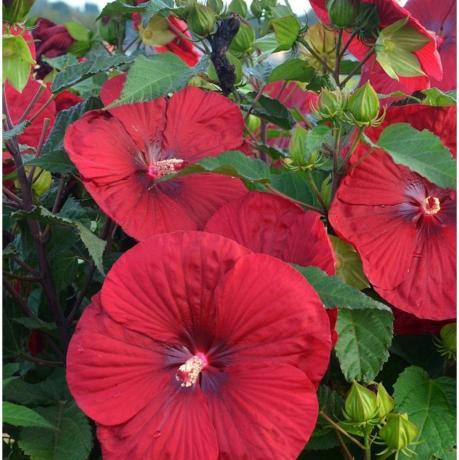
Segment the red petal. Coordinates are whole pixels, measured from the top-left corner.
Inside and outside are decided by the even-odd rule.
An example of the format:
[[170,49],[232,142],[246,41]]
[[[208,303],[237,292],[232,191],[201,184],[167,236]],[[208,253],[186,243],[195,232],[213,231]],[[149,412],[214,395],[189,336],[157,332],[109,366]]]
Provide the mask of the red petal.
[[235,359],[252,363],[257,361],[278,362],[286,363],[301,367],[314,384],[318,385],[327,368],[331,349],[330,326],[326,312],[318,296],[314,290],[297,271],[275,258],[266,255],[255,254],[242,257],[228,273],[227,277],[215,293],[215,301],[218,305],[218,312],[215,335],[235,349]]
[[[214,327],[215,307],[211,301],[212,295],[222,277],[242,255],[247,254],[248,250],[230,240],[212,234],[193,232],[158,235],[141,243],[125,253],[115,264],[107,276],[101,292],[101,296],[104,308],[114,319],[131,329],[163,342],[176,343],[179,339],[188,340],[193,331]],[[190,349],[195,346],[191,343]]]
[[286,365],[273,365],[269,363],[254,363],[249,365],[235,365],[228,368],[229,379],[219,394],[210,394],[208,400],[212,418],[218,439],[220,460],[239,460],[243,459],[258,460],[274,459],[279,460],[291,460],[297,458],[310,436],[315,426],[318,414],[318,404],[314,387],[304,373],[294,367]]
[[317,266],[331,275],[335,273],[335,259],[333,250],[324,226],[320,220],[320,214],[313,212],[304,212],[300,207],[285,199],[266,193],[250,192],[240,199],[229,203],[219,209],[207,223],[205,230],[213,233],[217,233],[232,239],[256,252],[268,254],[288,262],[306,266],[312,265]]
[[167,112],[167,125],[164,135],[164,144],[171,155],[192,162],[207,156],[215,156],[227,150],[237,150],[242,144],[244,124],[240,110],[238,106],[225,97],[213,92],[207,92],[195,87],[188,87],[173,95],[169,102]]

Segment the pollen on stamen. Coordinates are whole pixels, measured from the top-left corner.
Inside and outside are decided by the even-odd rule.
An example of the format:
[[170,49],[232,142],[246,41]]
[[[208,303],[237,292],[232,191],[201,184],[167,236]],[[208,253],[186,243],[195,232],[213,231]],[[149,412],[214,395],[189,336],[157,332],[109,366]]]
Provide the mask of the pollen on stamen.
[[147,167],[147,175],[153,179],[157,179],[164,176],[178,171],[183,169],[185,161],[181,159],[171,159],[156,161],[151,162]]
[[424,199],[424,201],[422,207],[425,215],[433,215],[437,214],[440,210],[441,208],[440,204],[440,200],[436,197],[429,196]]
[[197,354],[188,359],[187,361],[178,368],[175,378],[179,382],[181,387],[189,388],[195,384],[198,379],[201,372],[208,364],[206,356],[202,353],[197,353]]

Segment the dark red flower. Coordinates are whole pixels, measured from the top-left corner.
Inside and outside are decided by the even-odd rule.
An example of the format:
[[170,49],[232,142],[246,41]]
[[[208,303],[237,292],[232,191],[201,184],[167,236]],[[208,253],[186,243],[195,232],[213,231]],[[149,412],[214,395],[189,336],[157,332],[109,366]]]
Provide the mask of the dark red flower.
[[440,2],[434,2],[431,0],[409,0],[405,7],[415,17],[430,31],[434,32],[443,67],[443,78],[439,80],[432,78],[432,85],[446,91],[456,89],[456,0],[444,0]]
[[61,111],[61,110],[65,110],[79,103],[83,100],[82,98],[71,91],[65,90],[58,94],[55,100],[57,113]]
[[[300,207],[285,199],[267,193],[251,192],[239,199],[228,203],[220,208],[211,218],[206,225],[205,231],[216,233],[231,239],[257,253],[264,253],[278,258],[286,262],[306,266],[317,266],[330,275],[335,274],[335,257],[333,249],[325,228],[320,219],[320,214],[312,211],[303,211]],[[334,328],[336,321],[336,310],[327,310],[332,328],[332,342],[335,343],[337,338]]]
[[[5,91],[8,108],[13,124],[17,124],[23,115],[30,102],[43,84],[35,80],[30,79],[21,94],[17,91],[7,82],[5,84]],[[54,101],[48,105],[18,137],[19,143],[33,147],[37,147],[42,133],[45,119],[49,120],[48,128],[45,132],[45,137],[47,136],[54,122],[56,114],[56,107]],[[35,116],[42,108],[47,101],[51,98],[52,94],[48,87],[45,87],[26,119],[29,120]]]
[[74,41],[65,26],[60,24],[57,24],[45,18],[39,18],[33,30],[32,28],[32,34],[37,44],[37,60],[40,66],[37,72],[38,78],[43,78],[52,70],[51,66],[43,61],[41,57],[45,56],[51,58],[66,54]]
[[[344,179],[338,190],[329,213],[330,222],[340,236],[354,245],[361,256],[365,274],[376,290],[383,298],[398,308],[419,318],[442,320],[455,318],[456,300],[456,194],[454,190],[440,188],[407,168],[394,163],[389,155],[379,149],[364,157],[369,149],[362,145],[356,153],[351,171]],[[415,105],[389,108],[384,126],[366,131],[369,137],[376,140],[385,125],[402,121],[410,123],[418,129],[428,129],[439,135],[445,145],[455,146],[455,107],[440,108]],[[440,120],[448,120],[443,126]],[[454,123],[454,130],[449,129]]]
[[234,242],[218,235],[195,232],[178,232],[154,236],[131,249],[117,261],[107,276],[101,291],[85,311],[71,340],[67,357],[67,380],[71,391],[81,409],[98,424],[98,435],[105,459],[143,459],[206,460],[229,459],[235,460],[296,459],[315,426],[318,408],[314,385],[327,367],[330,350],[329,326],[327,317],[317,295],[300,274],[283,262],[267,255],[255,254]]
[[[237,149],[242,145],[243,119],[239,108],[225,97],[193,87],[188,87],[169,98],[163,97],[145,103],[131,104],[105,111],[100,110],[89,112],[67,129],[64,142],[65,148],[80,172],[87,189],[105,213],[122,226],[126,233],[140,241],[154,234],[168,231],[201,229],[214,211],[229,200],[237,198],[247,191],[239,179],[211,174],[195,174],[157,184],[156,179],[204,157],[217,155],[225,151]],[[117,76],[104,84],[101,94],[102,101],[107,105],[119,97],[126,76]]]
[[[409,94],[430,87],[430,79],[441,80],[443,75],[442,65],[435,38],[409,11],[399,5],[396,0],[363,0],[361,3],[372,4],[376,6],[381,28],[382,29],[400,20],[408,18],[407,25],[426,37],[430,41],[420,49],[414,53],[418,59],[421,67],[427,76],[411,77],[399,77],[399,81],[390,78],[376,61],[375,55],[371,57],[363,68],[361,82],[371,81],[372,86],[380,93],[388,94],[394,91],[403,91]],[[350,52],[359,60],[363,60],[370,49],[365,42],[355,37],[349,47]],[[326,0],[310,0],[311,5],[316,13],[323,22],[328,23],[329,19],[326,7]],[[343,40],[347,41],[349,34],[345,32]]]
[[393,308],[394,318],[394,335],[415,335],[438,334],[443,326],[451,321],[435,321],[420,319],[410,314],[396,308]]

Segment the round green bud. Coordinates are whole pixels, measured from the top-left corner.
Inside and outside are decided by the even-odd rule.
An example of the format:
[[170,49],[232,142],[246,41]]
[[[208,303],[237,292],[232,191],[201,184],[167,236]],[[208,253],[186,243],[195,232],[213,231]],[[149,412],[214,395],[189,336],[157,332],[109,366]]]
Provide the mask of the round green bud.
[[457,323],[451,323],[442,327],[440,332],[441,344],[443,350],[443,354],[447,355],[450,359],[455,358],[457,349],[456,341],[457,339]]
[[408,419],[408,415],[406,414],[392,414],[388,415],[386,424],[379,430],[379,435],[389,448],[392,450],[398,451],[407,448],[410,444],[414,442],[418,434],[418,427]]
[[250,52],[251,51],[256,38],[254,30],[251,25],[243,22],[241,22],[239,29],[232,41],[230,45],[230,51],[239,56]]
[[394,410],[394,401],[392,397],[388,393],[382,383],[379,383],[377,387],[376,399],[377,401],[379,415],[380,419],[383,419]]
[[338,90],[331,90],[324,88],[319,95],[316,109],[319,116],[323,119],[330,119],[339,118],[343,114],[346,104],[346,94]]
[[248,131],[252,133],[253,133],[257,132],[261,125],[261,119],[258,117],[254,115],[251,114],[247,117],[246,122],[246,126]]
[[195,4],[191,9],[187,17],[187,23],[190,29],[195,33],[201,36],[206,36],[213,32],[216,22],[216,14],[213,9],[199,4]]
[[253,0],[250,6],[250,10],[254,16],[254,17],[259,18],[261,17],[263,13],[263,9],[262,2],[261,0]]
[[368,423],[378,419],[378,406],[375,393],[355,381],[353,381],[350,391],[349,391],[345,401],[345,408],[344,412],[346,417],[352,422],[357,423]]
[[213,10],[216,14],[220,14],[223,9],[224,5],[224,4],[222,0],[207,0],[207,6]]
[[261,0],[261,5],[263,9],[265,9],[274,8],[277,4],[277,0]]
[[369,126],[376,122],[380,109],[380,102],[377,94],[369,82],[366,82],[363,86],[357,89],[349,98],[346,105],[346,109],[355,123],[360,126]]
[[332,24],[339,28],[348,28],[352,27],[359,13],[360,1],[358,0],[328,0],[327,6],[330,18]]
[[[34,195],[39,198],[48,191],[51,185],[52,181],[52,176],[50,172],[42,169],[36,166],[32,182],[32,190]],[[33,167],[31,166],[25,166],[24,169],[27,175],[31,174]],[[22,188],[18,179],[15,179],[15,187],[19,190]]]
[[248,8],[246,3],[245,0],[232,0],[230,4],[229,3],[228,11],[235,13],[242,17],[247,17],[248,13]]

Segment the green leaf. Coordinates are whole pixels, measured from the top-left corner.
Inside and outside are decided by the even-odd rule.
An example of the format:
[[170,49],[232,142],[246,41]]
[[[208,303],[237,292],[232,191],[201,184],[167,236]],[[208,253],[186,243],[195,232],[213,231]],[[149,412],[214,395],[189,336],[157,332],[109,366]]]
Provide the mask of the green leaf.
[[3,35],[3,81],[4,83],[7,79],[13,87],[19,92],[22,92],[27,83],[31,71],[31,67],[35,62],[32,57],[31,52],[23,36],[21,35]]
[[251,158],[238,151],[227,151],[215,157],[206,157],[186,167],[177,173],[165,176],[156,182],[163,182],[174,178],[183,176],[194,173],[211,172],[229,176],[238,177],[247,181],[258,183],[268,183],[270,180],[270,170],[266,163],[260,160]]
[[402,413],[406,412],[412,422],[416,424],[419,430],[419,443],[409,447],[416,452],[418,459],[429,459],[433,457],[444,459],[449,458],[454,458],[456,439],[456,381],[447,377],[431,379],[425,370],[412,366],[404,370],[394,385],[394,396],[397,410]]
[[296,41],[301,28],[301,26],[298,20],[295,16],[292,15],[274,19],[271,22],[278,45],[275,52],[280,51],[287,50],[291,49],[293,45]]
[[376,310],[339,309],[336,330],[338,337],[335,349],[342,371],[347,381],[356,380],[366,382],[373,381],[389,357],[389,349],[393,335],[393,316],[391,312]]
[[86,418],[73,402],[60,402],[57,406],[37,408],[36,410],[46,419],[57,428],[54,430],[39,428],[26,428],[21,431],[19,441],[19,447],[33,460],[86,460],[91,450],[93,441],[92,437],[91,426]]
[[304,203],[312,204],[314,200],[306,175],[302,172],[298,172],[281,170],[280,174],[272,174],[271,179],[271,183],[273,187],[288,196]]
[[363,271],[362,263],[359,255],[353,246],[332,235],[328,235],[333,245],[335,252],[337,261],[336,266],[336,274],[345,283],[359,290],[361,290],[371,287]]
[[62,71],[57,74],[52,86],[53,93],[56,93],[62,90],[99,73],[100,72],[105,72],[109,70],[134,61],[135,57],[134,55],[129,56],[125,55],[103,56],[98,55],[92,57],[86,61],[65,67]]
[[384,304],[375,300],[341,281],[337,276],[329,276],[316,266],[304,267],[293,265],[302,274],[318,293],[322,301],[327,308],[333,308],[338,307],[342,309],[357,310],[367,310],[387,312],[391,317],[391,309]]
[[410,125],[405,123],[397,123],[386,127],[380,136],[377,142],[377,146],[389,153],[395,162],[403,165],[418,173],[437,185],[443,187],[456,188],[456,162],[449,151],[437,136],[428,130],[418,131]]
[[[263,95],[254,103],[251,113],[273,123],[284,129],[290,129],[294,126],[295,122],[292,116],[286,107],[282,103],[277,100],[264,95]],[[256,93],[249,93],[248,97],[253,101],[256,96]],[[245,110],[249,110],[249,106],[244,105],[241,107]]]
[[396,54],[384,51],[377,51],[376,58],[377,61],[388,75],[395,80],[399,80],[399,77],[409,77],[424,76],[425,74],[422,69],[419,61],[415,54],[402,50],[397,50]]
[[90,40],[91,33],[89,29],[82,24],[76,21],[71,21],[63,23],[72,38],[77,41],[81,41],[85,42]]
[[430,88],[422,91],[422,92],[426,97],[422,100],[422,104],[427,105],[441,107],[452,106],[456,105],[456,93],[445,93],[437,88]]
[[156,14],[160,14],[164,16],[168,11],[174,8],[174,0],[150,0],[146,5],[146,18],[147,20],[152,16]]
[[135,6],[125,3],[119,0],[116,0],[105,5],[97,19],[107,16],[129,16],[133,13],[141,13],[146,12],[147,4],[143,4]]
[[169,52],[165,52],[148,57],[144,56],[140,56],[136,59],[129,72],[120,98],[111,103],[109,107],[115,107],[123,104],[148,101],[178,90],[184,87],[192,76],[196,73],[196,68],[190,68],[178,57],[174,54]]
[[64,148],[63,141],[66,130],[70,124],[79,119],[87,111],[101,108],[102,104],[98,98],[91,97],[85,101],[58,113],[56,120],[47,141],[42,150],[42,154],[39,158],[35,158],[30,161],[26,162],[26,165],[34,165],[55,173],[66,173],[75,172],[76,168],[70,160]]
[[7,141],[16,136],[22,133],[27,126],[27,120],[22,121],[24,122],[19,123],[12,128],[11,130],[5,131],[3,133],[3,141]]
[[4,423],[14,426],[22,427],[53,428],[53,425],[44,417],[34,410],[27,407],[4,401],[3,404],[3,419]]
[[274,68],[269,77],[267,82],[273,82],[281,80],[284,81],[292,81],[290,80],[305,82],[309,82],[313,77],[315,73],[315,70],[307,64],[303,59],[293,58],[289,59],[278,66]]

